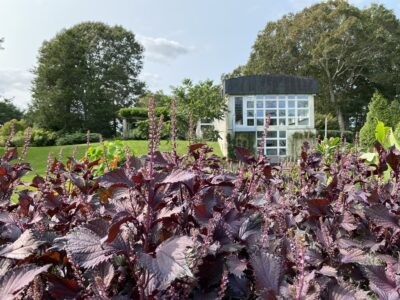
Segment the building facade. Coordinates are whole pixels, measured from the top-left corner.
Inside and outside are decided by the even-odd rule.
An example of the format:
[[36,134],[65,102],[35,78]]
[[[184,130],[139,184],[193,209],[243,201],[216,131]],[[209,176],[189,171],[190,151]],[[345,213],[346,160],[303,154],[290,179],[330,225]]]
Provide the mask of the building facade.
[[314,79],[305,77],[282,75],[257,75],[255,76],[246,76],[228,79],[224,83],[224,95],[228,104],[228,111],[223,120],[215,121],[214,125],[220,136],[219,142],[224,155],[228,155],[228,140],[236,146],[244,147],[256,151],[260,144],[265,124],[266,114],[270,115],[270,124],[265,144],[262,145],[264,154],[268,156],[274,161],[296,156],[298,149],[298,145],[296,141],[299,137],[308,138],[315,136],[314,117],[314,97],[317,92],[317,83]]

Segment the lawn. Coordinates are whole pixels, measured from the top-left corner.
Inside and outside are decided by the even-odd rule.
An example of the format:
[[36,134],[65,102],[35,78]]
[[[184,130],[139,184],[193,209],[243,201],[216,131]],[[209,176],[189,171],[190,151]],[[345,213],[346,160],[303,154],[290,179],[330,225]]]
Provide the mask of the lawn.
[[[63,151],[63,156],[64,160],[72,155],[75,150],[77,159],[83,156],[86,150],[86,144],[82,144],[80,145],[53,146],[45,147],[30,147],[27,152],[26,161],[30,163],[33,170],[34,171],[30,172],[25,176],[24,181],[29,181],[37,174],[44,175],[46,171],[48,154],[53,153],[57,157],[62,147]],[[132,149],[135,155],[139,156],[147,153],[148,145],[148,141],[142,140],[137,140],[133,141],[122,141]],[[178,154],[182,154],[187,151],[188,143],[187,141],[177,141],[177,150]],[[159,149],[161,151],[171,151],[171,145],[170,141],[161,141]],[[215,154],[222,156],[218,142],[208,142],[207,144],[213,149]],[[4,151],[4,149],[0,147],[0,156]],[[93,143],[92,146],[98,146],[98,143]]]

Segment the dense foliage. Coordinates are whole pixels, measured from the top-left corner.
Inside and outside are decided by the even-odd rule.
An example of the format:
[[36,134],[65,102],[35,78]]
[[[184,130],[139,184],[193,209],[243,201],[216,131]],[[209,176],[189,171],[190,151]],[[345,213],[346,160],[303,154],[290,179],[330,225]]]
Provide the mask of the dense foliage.
[[360,142],[364,145],[369,147],[373,145],[375,141],[375,129],[379,121],[383,122],[383,123],[389,127],[394,128],[400,123],[400,104],[398,100],[394,100],[390,102],[381,94],[377,92],[375,92],[368,107],[368,111],[365,124],[363,126],[360,131]]
[[28,116],[33,123],[40,127],[56,131],[62,130],[67,132],[84,131],[88,129],[94,132],[99,132],[106,136],[115,135],[118,126],[117,113],[123,107],[129,107],[135,102],[135,98],[143,92],[144,83],[139,80],[138,76],[142,68],[142,46],[138,43],[134,34],[120,26],[111,26],[98,22],[85,22],[74,26],[59,33],[52,39],[43,43],[38,56],[38,63],[34,71],[35,76],[32,87],[33,99]]
[[14,105],[10,99],[2,99],[4,100],[0,100],[0,126],[9,121],[13,119],[21,119],[23,115],[23,113],[19,108]]
[[[155,123],[154,110],[150,110],[151,129],[148,155],[142,161],[126,152],[126,162],[119,168],[94,177],[93,170],[100,160],[69,158],[66,164],[50,155],[46,177],[37,176],[19,192],[19,203],[10,203],[11,195],[23,176],[29,171],[29,165],[23,162],[23,155],[18,160],[15,148],[6,151],[0,162],[0,299],[10,299],[18,296],[24,299],[159,299],[315,299],[366,299],[374,296],[383,299],[398,299],[399,279],[400,218],[399,214],[400,184],[400,151],[393,147],[385,148],[377,143],[378,164],[372,165],[361,160],[357,150],[349,150],[339,143],[326,145],[315,152],[304,144],[299,165],[271,166],[267,157],[254,157],[245,149],[236,147],[235,152],[240,162],[237,172],[221,158],[208,154],[210,149],[202,144],[192,144],[185,155],[179,157],[174,149],[170,154],[156,151],[159,140],[158,128]],[[389,179],[382,176],[389,167],[392,171]]]
[[315,4],[297,13],[285,15],[277,21],[269,22],[259,34],[255,42],[247,64],[234,71],[231,76],[258,74],[269,74],[273,73],[309,76],[318,80],[320,89],[316,99],[316,111],[320,113],[330,113],[336,117],[341,131],[354,126],[357,131],[365,121],[366,108],[376,88],[387,97],[391,99],[399,95],[398,84],[400,77],[400,60],[398,55],[392,55],[400,50],[400,21],[393,12],[382,5],[373,4],[369,7],[360,9],[344,0],[336,1],[331,0]]

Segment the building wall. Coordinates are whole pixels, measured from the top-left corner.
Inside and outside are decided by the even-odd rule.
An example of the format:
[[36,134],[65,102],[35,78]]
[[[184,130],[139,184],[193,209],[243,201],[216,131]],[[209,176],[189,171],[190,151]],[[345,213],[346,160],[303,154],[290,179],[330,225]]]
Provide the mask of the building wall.
[[[305,136],[312,136],[315,132],[314,95],[302,95],[303,99],[296,99],[302,97],[299,95],[242,95],[238,96],[232,95],[227,95],[228,109],[224,120],[218,121],[215,122],[215,127],[220,133],[221,138],[219,142],[223,154],[227,156],[228,148],[226,137],[228,133],[234,136],[235,132],[254,132],[255,136],[257,132],[263,131],[265,125],[256,125],[256,116],[254,116],[254,125],[250,126],[243,119],[243,125],[236,124],[235,115],[235,97],[242,97],[243,101],[243,118],[247,118],[247,110],[246,105],[247,101],[253,101],[255,106],[257,100],[261,101],[261,100],[265,101],[263,111],[267,112],[266,103],[269,96],[272,100],[275,96],[278,102],[280,97],[285,97],[285,106],[286,116],[281,118],[285,118],[285,125],[279,125],[279,112],[276,118],[277,124],[270,125],[269,130],[272,133],[276,132],[278,136],[274,142],[274,137],[270,137],[270,143],[281,143],[279,135],[281,130],[286,132],[286,157],[296,157],[299,152],[299,141],[293,141],[293,134],[297,132],[303,132]],[[302,108],[297,108],[297,101],[302,101],[306,100],[308,104],[309,118],[309,123],[308,125],[289,125],[289,108],[289,101],[294,101],[296,116],[306,109]],[[260,138],[258,135],[259,139],[255,138],[255,143],[254,148],[256,148]],[[257,99],[257,96],[264,96],[264,99]],[[276,151],[281,151],[279,145]],[[258,109],[254,108],[254,113],[256,113]],[[295,99],[290,99],[290,97],[295,97]],[[270,146],[274,148],[273,144]]]

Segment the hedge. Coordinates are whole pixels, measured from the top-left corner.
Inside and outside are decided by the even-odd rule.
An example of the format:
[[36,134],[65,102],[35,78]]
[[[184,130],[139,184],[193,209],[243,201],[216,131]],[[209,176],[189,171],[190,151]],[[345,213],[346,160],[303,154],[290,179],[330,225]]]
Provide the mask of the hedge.
[[[119,116],[126,119],[147,119],[148,117],[148,109],[143,107],[133,107],[131,108],[123,108],[119,110]],[[169,110],[167,107],[159,107],[155,109],[155,115],[159,117],[162,113],[164,116],[164,120],[170,119]]]
[[[353,142],[354,140],[355,133],[351,131],[343,131],[343,135],[345,138],[347,142]],[[335,137],[340,137],[342,136],[342,132],[339,130],[328,130],[327,132],[327,136],[328,138]],[[321,139],[325,137],[325,131],[323,130],[318,130],[317,133],[318,137],[319,135]]]

